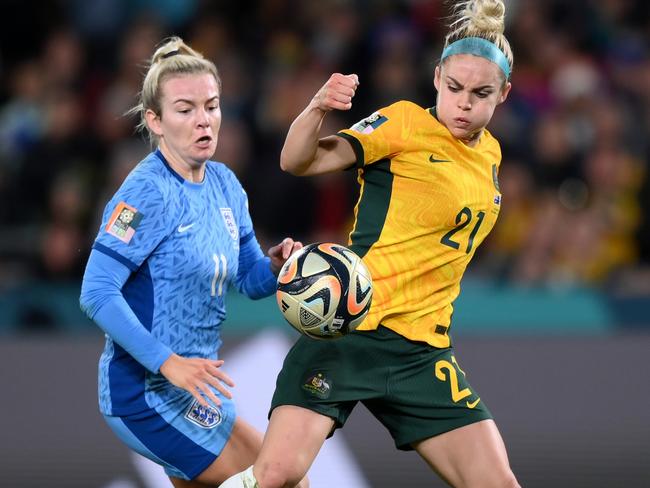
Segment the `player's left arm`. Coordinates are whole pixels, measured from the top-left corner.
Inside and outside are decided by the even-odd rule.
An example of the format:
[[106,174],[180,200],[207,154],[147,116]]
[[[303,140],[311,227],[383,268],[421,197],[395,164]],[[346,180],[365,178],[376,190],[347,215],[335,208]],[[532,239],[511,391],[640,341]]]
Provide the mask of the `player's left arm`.
[[286,238],[280,243],[270,248],[268,253],[265,257],[253,232],[240,241],[240,249],[238,273],[234,283],[239,292],[244,294],[253,300],[269,296],[275,292],[277,275],[280,269],[289,256],[302,247],[302,243],[297,242],[290,238]]
[[230,170],[225,170],[224,176],[229,192],[231,205],[235,209],[236,219],[238,223],[239,245],[238,271],[233,280],[233,284],[238,291],[252,299],[257,299],[269,296],[275,292],[277,275],[281,267],[291,254],[302,247],[301,243],[287,237],[279,244],[270,248],[266,257],[262,251],[254,231],[249,209],[247,194],[234,173]]

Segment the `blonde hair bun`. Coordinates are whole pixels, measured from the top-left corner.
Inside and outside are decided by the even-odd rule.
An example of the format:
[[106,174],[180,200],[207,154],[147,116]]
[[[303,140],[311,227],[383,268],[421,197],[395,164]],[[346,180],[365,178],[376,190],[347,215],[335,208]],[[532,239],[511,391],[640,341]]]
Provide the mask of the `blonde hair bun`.
[[476,0],[468,5],[468,10],[466,14],[468,18],[468,28],[472,28],[484,32],[492,32],[500,34],[504,32],[505,26],[505,4],[500,0]]
[[200,58],[203,59],[202,54],[189,47],[180,37],[174,36],[175,37],[170,37],[164,40],[154,53],[151,59],[151,65],[162,62],[164,60],[176,54],[182,54]]
[[505,6],[503,0],[462,0],[455,5],[452,16],[453,20],[449,26],[449,32],[445,39],[445,47],[457,40],[470,37],[482,38],[493,43],[504,53],[511,69],[513,64],[513,57],[511,48],[504,34],[505,28]]

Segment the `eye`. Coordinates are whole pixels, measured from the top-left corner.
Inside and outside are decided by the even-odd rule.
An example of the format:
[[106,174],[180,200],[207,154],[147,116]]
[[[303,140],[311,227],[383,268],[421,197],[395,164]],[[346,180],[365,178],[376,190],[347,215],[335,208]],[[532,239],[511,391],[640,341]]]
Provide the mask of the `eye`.
[[478,92],[476,95],[480,98],[485,98],[489,96],[489,93],[483,92]]
[[461,90],[459,89],[461,88],[455,87],[457,86],[448,85],[448,88],[451,92],[455,93]]
[[213,105],[208,106],[208,110],[213,111],[217,110],[219,109],[219,105],[217,104]]
[[188,114],[190,111],[191,110],[187,108],[185,109],[179,109],[178,112],[184,114]]

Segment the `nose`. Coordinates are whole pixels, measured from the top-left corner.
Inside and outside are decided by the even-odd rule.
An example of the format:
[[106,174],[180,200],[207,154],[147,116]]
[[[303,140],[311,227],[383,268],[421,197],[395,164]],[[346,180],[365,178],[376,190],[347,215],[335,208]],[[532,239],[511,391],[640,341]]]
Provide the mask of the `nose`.
[[197,111],[197,125],[202,128],[207,128],[210,124],[210,120],[208,114],[208,113],[205,108],[201,108],[201,109]]
[[471,110],[472,106],[471,102],[470,95],[469,93],[464,93],[464,92],[459,95],[458,100],[458,106],[461,110],[466,111]]

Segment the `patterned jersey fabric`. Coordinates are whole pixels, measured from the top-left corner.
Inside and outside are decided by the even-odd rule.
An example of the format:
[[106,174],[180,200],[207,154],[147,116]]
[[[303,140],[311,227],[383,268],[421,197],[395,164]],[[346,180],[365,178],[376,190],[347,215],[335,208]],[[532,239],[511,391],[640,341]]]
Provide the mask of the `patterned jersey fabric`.
[[[245,193],[234,174],[223,163],[207,162],[204,181],[198,184],[186,181],[170,168],[161,153],[157,151],[146,158],[133,170],[105,208],[101,226],[93,248],[116,259],[131,269],[132,273],[122,290],[124,298],[141,323],[158,341],[184,357],[216,358],[220,343],[220,325],[225,317],[224,297],[237,276],[240,247],[254,236]],[[145,392],[149,406],[154,408],[174,398],[176,388],[159,375],[147,370],[107,335],[105,348],[100,363],[100,407],[103,413],[110,415],[127,415],[144,406],[133,400]]]
[[476,147],[469,147],[453,137],[435,116],[435,109],[424,109],[410,102],[400,101],[373,114],[339,135],[350,141],[357,157],[358,179],[361,186],[359,200],[355,208],[355,220],[349,243],[354,251],[362,256],[373,277],[373,302],[368,317],[358,330],[374,330],[381,324],[410,339],[426,342],[436,347],[449,347],[450,339],[448,334],[454,302],[459,293],[461,278],[476,249],[493,227],[499,212],[501,200],[497,177],[501,156],[499,144],[486,129]]

